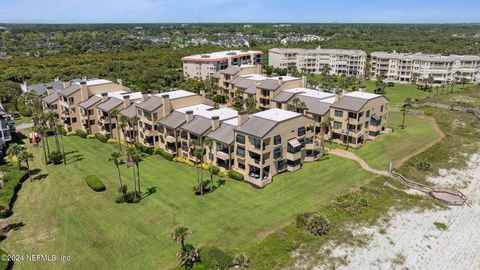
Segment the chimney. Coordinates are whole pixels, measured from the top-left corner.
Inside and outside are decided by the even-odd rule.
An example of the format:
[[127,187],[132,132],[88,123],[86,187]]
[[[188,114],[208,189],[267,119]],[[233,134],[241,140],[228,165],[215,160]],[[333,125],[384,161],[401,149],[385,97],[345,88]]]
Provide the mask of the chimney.
[[86,85],[86,81],[81,81],[83,82],[80,82],[81,89],[81,93],[82,101],[84,101],[88,99],[89,97],[88,93],[88,89]]
[[124,95],[123,98],[124,104],[124,108],[128,108],[131,104],[131,102],[130,95]]
[[365,86],[364,88],[363,86],[359,88],[359,92],[366,92]]
[[123,80],[121,79],[117,79],[117,83],[121,86],[123,86]]
[[101,95],[102,99],[102,103],[103,102],[107,101],[108,97],[108,93],[102,93]]
[[283,77],[281,76],[279,76],[278,79],[280,85],[284,84],[283,83]]
[[142,92],[142,102],[146,101],[149,97],[149,96],[148,92]]
[[58,76],[54,78],[54,81],[59,81],[59,77]]
[[262,75],[263,71],[262,70],[262,66],[259,64],[256,65],[257,70],[257,74]]
[[63,82],[63,87],[66,88],[70,86],[71,85],[70,82]]
[[216,130],[219,126],[220,125],[219,116],[212,116],[211,118],[212,130]]
[[50,86],[47,86],[47,95],[50,95],[54,93],[55,91],[52,86],[48,85]]
[[341,93],[343,92],[339,91],[336,91],[335,94],[335,104],[337,101],[338,103],[342,95]]
[[163,116],[164,117],[165,117],[170,114],[171,110],[171,103],[168,94],[164,94],[161,96],[162,100]]
[[303,74],[301,80],[302,78],[302,87],[306,88],[307,86],[307,77],[304,75]]
[[189,110],[185,112],[186,114],[186,119],[187,123],[193,120],[193,111],[191,110]]
[[237,126],[242,126],[248,119],[248,111],[244,110],[238,112],[238,121]]

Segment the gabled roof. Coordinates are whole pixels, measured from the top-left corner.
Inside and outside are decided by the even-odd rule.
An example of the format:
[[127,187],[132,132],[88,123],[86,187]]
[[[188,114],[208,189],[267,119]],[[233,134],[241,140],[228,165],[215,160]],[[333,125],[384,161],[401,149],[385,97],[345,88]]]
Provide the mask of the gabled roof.
[[47,87],[50,86],[55,90],[62,90],[64,89],[64,85],[63,81],[54,81],[47,83],[43,83],[35,84],[27,86],[27,90],[30,91],[35,91],[37,94],[42,95],[46,93],[47,91]]
[[102,101],[102,98],[94,95],[85,101],[84,101],[80,103],[79,102],[79,106],[85,109],[87,109],[99,102]]
[[182,129],[200,136],[204,135],[207,131],[211,129],[211,120],[201,116],[195,116],[193,120],[187,123],[186,123],[181,127]]
[[266,135],[269,131],[275,127],[278,122],[258,117],[252,116],[244,123],[244,124],[239,127],[236,128],[237,131],[258,137],[262,137]]
[[130,106],[120,111],[120,114],[124,115],[130,118],[135,116],[137,114],[136,109],[136,103],[132,103]]
[[137,104],[137,108],[152,112],[153,111],[162,105],[162,97],[152,96],[151,97],[144,101]]
[[117,98],[111,97],[106,101],[97,106],[97,108],[105,112],[109,112],[117,107],[122,104],[123,104],[123,101]]
[[259,88],[269,90],[276,90],[280,85],[278,80],[271,79],[267,79],[259,82],[261,83],[258,86]]
[[179,127],[185,122],[186,122],[186,116],[184,113],[177,111],[173,111],[167,116],[159,120],[159,124],[175,129]]
[[64,89],[59,91],[59,94],[62,95],[66,97],[80,90],[81,88],[82,87],[78,84],[73,84]]
[[283,91],[282,90],[279,94],[272,98],[272,101],[284,103],[288,102],[291,98],[295,96],[298,93]]
[[333,106],[331,107],[343,109],[351,111],[358,111],[370,100],[354,97],[346,96],[342,96],[339,100],[339,101],[331,105]]
[[233,143],[234,139],[234,132],[235,126],[223,122],[217,129],[209,133],[207,136],[208,137],[216,141],[229,145]]
[[234,75],[239,72],[240,68],[241,67],[235,66],[229,66],[229,67],[225,69],[220,71],[221,74],[230,75]]
[[47,96],[46,96],[43,98],[42,99],[45,103],[50,104],[58,100],[59,98],[58,91],[55,91],[55,92]]
[[300,101],[304,102],[307,108],[307,112],[318,115],[325,115],[329,110],[332,104],[327,102],[326,102],[311,97],[299,95],[298,97]]

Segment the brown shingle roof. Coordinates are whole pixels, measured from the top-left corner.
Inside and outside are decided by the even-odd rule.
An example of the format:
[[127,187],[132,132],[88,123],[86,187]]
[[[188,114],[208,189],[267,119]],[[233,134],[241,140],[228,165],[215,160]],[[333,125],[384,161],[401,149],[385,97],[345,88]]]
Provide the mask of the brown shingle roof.
[[152,112],[153,111],[162,105],[162,100],[161,98],[156,96],[153,96],[144,101],[139,103],[137,103],[137,108]]
[[120,105],[123,104],[123,101],[117,98],[111,97],[106,101],[97,106],[97,108],[107,113],[114,109]]

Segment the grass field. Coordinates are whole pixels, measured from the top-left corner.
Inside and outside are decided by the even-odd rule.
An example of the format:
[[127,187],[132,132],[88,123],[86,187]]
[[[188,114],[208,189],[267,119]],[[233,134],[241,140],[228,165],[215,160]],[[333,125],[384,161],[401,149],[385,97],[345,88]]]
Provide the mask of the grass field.
[[[19,194],[10,223],[24,222],[25,226],[11,235],[1,246],[11,254],[59,254],[72,256],[70,263],[17,262],[14,269],[161,269],[175,266],[175,255],[179,245],[170,240],[170,232],[177,224],[184,224],[192,228],[194,234],[189,241],[197,245],[215,245],[230,249],[247,250],[275,231],[292,222],[297,213],[322,208],[338,195],[353,187],[357,187],[372,176],[360,168],[355,162],[330,156],[322,162],[306,164],[299,172],[282,174],[274,178],[274,182],[262,190],[255,189],[244,183],[230,180],[213,193],[202,197],[193,196],[192,188],[195,183],[195,169],[164,160],[157,156],[150,156],[141,163],[142,185],[143,193],[150,189],[151,193],[139,204],[127,205],[114,203],[118,182],[114,165],[106,160],[116,146],[76,137],[65,137],[65,144],[68,155],[68,166],[61,165],[44,167],[41,161],[42,154],[41,149],[34,149],[36,159],[33,166],[41,169],[36,181],[26,183]],[[84,177],[95,173],[103,180],[107,188],[105,193],[95,193],[85,184]],[[125,180],[132,187],[131,171],[122,167]]]
[[[402,117],[402,113],[396,112],[389,112],[388,127],[393,129],[393,133],[381,135],[376,141],[367,141],[365,145],[359,149],[348,148],[350,150],[368,163],[370,167],[382,170],[388,170],[391,161],[396,168],[400,162],[414,153],[425,148],[425,146],[441,137],[440,133],[434,129],[432,123],[424,119],[419,116],[406,114],[406,125],[405,129],[401,129]],[[344,148],[344,146],[334,145],[334,147]]]

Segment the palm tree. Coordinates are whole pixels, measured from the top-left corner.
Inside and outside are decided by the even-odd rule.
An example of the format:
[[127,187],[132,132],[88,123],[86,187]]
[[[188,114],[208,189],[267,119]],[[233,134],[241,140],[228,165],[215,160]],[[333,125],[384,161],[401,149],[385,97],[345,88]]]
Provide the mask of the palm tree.
[[324,138],[327,127],[329,127],[330,123],[330,119],[329,116],[326,116],[320,123],[320,145],[322,152],[322,156],[324,152]]
[[403,103],[401,111],[403,112],[403,116],[401,128],[404,129],[405,127],[405,121],[406,113],[409,107],[410,109],[412,101],[411,98],[406,98],[404,101],[404,105]]
[[142,155],[139,151],[135,149],[135,151],[131,157],[134,164],[136,168],[137,176],[138,193],[141,194],[141,188],[140,173],[139,164],[142,160]]
[[118,125],[122,131],[123,136],[124,138],[124,140],[127,144],[127,138],[126,129],[129,124],[129,118],[125,115],[121,115],[119,121]]
[[57,124],[58,114],[52,111],[47,113],[48,119],[49,124],[52,129],[54,133],[55,140],[56,146],[56,151],[59,152],[60,152],[60,144],[58,139],[58,135]]
[[113,109],[115,110],[110,111],[109,115],[110,123],[110,129],[111,139],[113,136],[112,132],[111,117],[113,117],[114,118],[117,126],[116,125],[117,134],[118,144],[120,152],[121,154],[122,152],[122,148],[120,140],[120,130],[118,126],[119,123],[118,118],[119,112],[117,109]]
[[197,249],[192,245],[190,244],[186,244],[184,248],[183,248],[177,252],[177,261],[178,259],[180,265],[185,267],[185,269],[192,269],[196,261],[198,261],[199,257],[199,253]]
[[42,144],[44,155],[45,161],[45,165],[49,164],[48,163],[48,157],[47,152],[46,141],[48,141],[45,135],[48,129],[46,126],[41,125],[37,127],[38,132],[41,134],[42,140]]
[[[126,149],[127,161],[130,163],[134,163],[133,158],[137,151],[135,147],[129,147]],[[137,179],[136,168],[135,164],[133,164],[132,166],[133,174],[134,188],[134,192],[135,200],[137,197]]]
[[[59,137],[60,137],[61,147],[61,151],[63,159],[63,162],[65,166],[66,164],[66,158],[64,150],[64,145],[63,136],[62,132],[60,132]],[[58,130],[61,130],[61,128],[64,128],[60,125],[57,126]]]
[[46,113],[41,113],[41,119],[43,128],[42,131],[43,131],[42,135],[43,143],[45,144],[47,152],[47,156],[51,155],[50,154],[50,151],[48,139],[48,130],[49,132],[48,123],[48,114]]
[[16,144],[12,144],[8,147],[7,154],[7,155],[11,157],[16,157],[17,159],[19,171],[21,168],[21,161],[19,157],[19,155],[24,149],[25,151],[25,147],[21,145]]
[[181,248],[184,249],[185,247],[185,242],[186,238],[190,236],[192,233],[191,229],[189,227],[183,226],[178,226],[172,231],[171,236],[171,238],[172,240],[181,244]]
[[140,121],[140,117],[136,115],[129,120],[131,120],[131,124],[133,128],[133,135],[135,143],[138,143],[138,122]]
[[26,163],[27,169],[29,176],[30,181],[33,182],[33,180],[31,176],[30,164],[29,161],[33,160],[34,157],[33,154],[32,154],[25,149],[24,149],[19,152],[17,158],[18,158],[20,163],[20,161],[24,161]]
[[306,104],[298,98],[294,98],[291,103],[288,104],[287,107],[288,110],[300,113],[302,113],[302,115],[307,108]]
[[193,138],[190,142],[190,146],[192,149],[192,154],[194,155],[195,159],[195,163],[197,178],[197,191],[200,187],[200,194],[203,195],[203,189],[202,185],[203,179],[201,181],[200,178],[198,162],[201,156],[200,153],[201,150],[199,141],[194,139]]
[[117,169],[118,177],[119,177],[120,189],[123,194],[125,193],[125,191],[121,175],[120,169],[120,165],[121,165],[123,161],[121,157],[122,157],[121,153],[117,152],[113,152],[109,158],[109,161],[112,161],[115,165]]
[[209,166],[210,180],[211,184],[210,191],[213,191],[214,186],[213,179],[213,175],[212,171],[213,161],[212,162],[213,155],[212,151],[214,142],[212,139],[207,137],[206,139],[205,137],[204,143],[208,148],[209,149],[209,153],[208,158],[210,162]]

